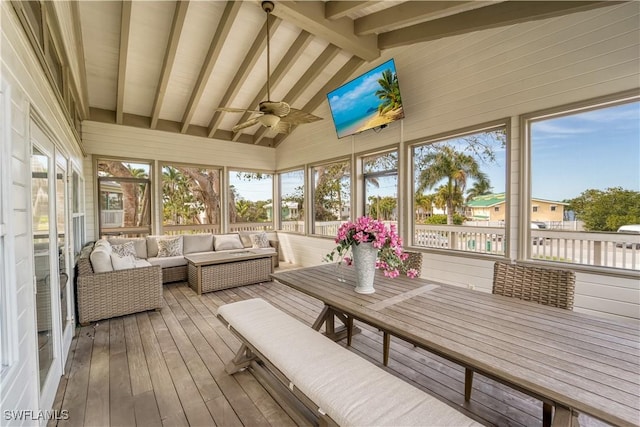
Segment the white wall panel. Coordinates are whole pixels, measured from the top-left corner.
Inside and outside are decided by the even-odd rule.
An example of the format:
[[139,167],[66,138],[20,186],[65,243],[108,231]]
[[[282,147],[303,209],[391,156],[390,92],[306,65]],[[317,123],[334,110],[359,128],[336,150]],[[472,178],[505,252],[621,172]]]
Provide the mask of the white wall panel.
[[[510,258],[516,258],[517,230],[520,214],[518,200],[522,177],[519,116],[523,114],[638,88],[640,84],[640,2],[632,2],[580,13],[462,35],[384,51],[378,61],[361,66],[355,76],[390,58],[395,59],[406,117],[401,125],[395,124],[377,134],[370,130],[351,138],[337,139],[326,101],[314,113],[326,119],[300,127],[277,148],[277,169],[290,168],[350,153],[356,153],[392,143],[425,140],[431,136],[505,118],[511,118],[512,133],[509,168],[510,204]],[[640,292],[637,278],[578,273],[576,310],[602,314],[608,312],[640,319]],[[485,258],[477,259],[426,251],[423,258],[423,277],[463,286],[473,284],[477,290],[490,291],[493,260]],[[320,238],[286,237],[292,245],[290,256],[303,265],[315,265],[321,251],[331,247],[331,239],[325,246]]]
[[33,246],[31,233],[30,198],[31,193],[29,124],[31,110],[35,111],[49,129],[59,148],[70,155],[75,164],[82,165],[82,154],[60,106],[48,81],[42,74],[40,66],[20,25],[10,2],[0,2],[2,54],[0,58],[2,79],[11,87],[11,131],[9,140],[11,157],[10,161],[11,173],[10,194],[0,194],[3,199],[7,198],[12,214],[12,227],[13,247],[15,275],[14,283],[7,284],[15,288],[16,304],[15,317],[12,321],[18,330],[18,360],[4,370],[0,379],[0,412],[3,425],[35,424],[29,420],[6,420],[4,411],[30,410],[34,411],[51,409],[39,400],[38,368],[37,359],[33,270]]

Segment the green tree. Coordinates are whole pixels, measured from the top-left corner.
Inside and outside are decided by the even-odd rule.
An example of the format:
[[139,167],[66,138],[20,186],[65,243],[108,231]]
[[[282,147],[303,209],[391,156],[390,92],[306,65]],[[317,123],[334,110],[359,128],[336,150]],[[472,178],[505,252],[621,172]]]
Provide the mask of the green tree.
[[[428,224],[447,225],[447,215],[441,214],[436,214],[426,218],[423,222],[424,224]],[[462,225],[465,220],[464,216],[457,214],[453,215],[453,223],[456,225]]]
[[378,110],[381,115],[393,110],[400,108],[402,104],[397,75],[398,74],[392,73],[389,68],[382,73],[382,77],[377,81],[381,88],[374,93],[383,102],[378,106]]
[[420,173],[418,179],[418,192],[433,188],[444,180],[444,185],[437,189],[436,205],[440,199],[446,207],[447,224],[454,224],[453,216],[457,209],[462,207],[464,190],[469,179],[474,179],[479,182],[487,179],[486,175],[480,171],[479,164],[473,156],[457,151],[449,146],[440,146],[427,153],[423,159],[425,168]]
[[640,224],[640,192],[636,191],[623,189],[622,187],[612,187],[605,190],[589,189],[585,191],[579,196],[573,199],[569,200],[568,210],[574,211],[577,218],[583,221],[585,230],[590,231],[615,231],[621,226],[627,224]]
[[397,200],[395,197],[387,196],[383,197],[377,196],[371,196],[368,198],[369,206],[369,216],[376,219],[381,220],[392,220],[392,217],[397,206]]
[[474,181],[473,185],[467,191],[466,201],[468,202],[476,197],[483,195],[490,194],[492,191],[492,187],[489,179],[487,175],[482,172],[480,173],[484,178]]

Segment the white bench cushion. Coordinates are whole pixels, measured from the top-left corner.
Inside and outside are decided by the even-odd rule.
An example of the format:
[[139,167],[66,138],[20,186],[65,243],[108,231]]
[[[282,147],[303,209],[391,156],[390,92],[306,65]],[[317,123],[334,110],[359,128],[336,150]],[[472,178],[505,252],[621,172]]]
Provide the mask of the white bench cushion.
[[318,332],[260,299],[251,299],[221,306],[218,312],[224,319],[273,364],[300,390],[340,425],[347,426],[470,426],[481,425],[453,408],[342,347]]
[[172,256],[170,257],[153,257],[146,259],[150,264],[155,266],[159,266],[162,268],[168,268],[187,265],[187,260],[182,256]]

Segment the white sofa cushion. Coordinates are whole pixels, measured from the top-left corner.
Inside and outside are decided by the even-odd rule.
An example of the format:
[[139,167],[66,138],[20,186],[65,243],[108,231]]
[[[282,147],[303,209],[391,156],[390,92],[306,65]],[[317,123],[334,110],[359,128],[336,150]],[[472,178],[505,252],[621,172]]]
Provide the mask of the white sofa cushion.
[[187,262],[184,256],[174,256],[172,257],[156,257],[148,258],[147,261],[152,265],[157,265],[163,268],[167,268],[187,265]]
[[122,256],[115,252],[112,252],[110,255],[112,265],[114,271],[129,269],[136,268],[136,260],[134,256],[130,255]]
[[108,239],[111,245],[117,245],[132,241],[134,242],[136,253],[136,257],[139,258],[144,259],[148,258],[147,251],[147,246],[145,238],[122,238],[117,237],[113,238]]
[[214,238],[213,234],[194,234],[190,235],[183,235],[183,254],[189,254],[201,252],[213,251],[213,242]]
[[234,233],[235,234],[214,235],[214,250],[217,251],[236,249],[242,249],[245,247],[242,243],[239,235]]
[[160,238],[165,237],[161,235],[153,235],[151,236],[146,236],[147,256],[148,258],[157,257],[158,253],[158,247],[157,240]]
[[111,253],[111,246],[99,245],[91,252],[90,256],[90,260],[94,273],[98,273],[109,272],[113,271],[113,268],[110,255]]
[[138,268],[146,267],[150,267],[153,265],[144,259],[135,259],[135,267]]
[[158,248],[158,257],[164,257],[183,256],[183,235],[178,236],[164,237],[157,240]]

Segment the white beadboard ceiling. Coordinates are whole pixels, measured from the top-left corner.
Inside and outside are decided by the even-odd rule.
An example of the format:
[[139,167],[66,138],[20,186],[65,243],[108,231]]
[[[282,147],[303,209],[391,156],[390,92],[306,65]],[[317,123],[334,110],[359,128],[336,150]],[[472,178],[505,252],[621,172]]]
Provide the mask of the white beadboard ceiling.
[[[261,7],[261,1],[167,1],[137,0],[133,1],[79,1],[79,14],[87,84],[83,90],[86,119],[209,137],[230,142],[276,146],[287,136],[258,126],[247,128],[235,134],[230,129],[250,116],[239,113],[217,112],[221,106],[256,110],[259,102],[266,99],[266,14]],[[326,100],[326,93],[353,77],[354,72],[380,64],[380,52],[387,49],[475,31],[571,13],[612,4],[602,1],[422,1],[276,1],[271,24],[271,100],[289,102],[294,107],[313,114]]]

